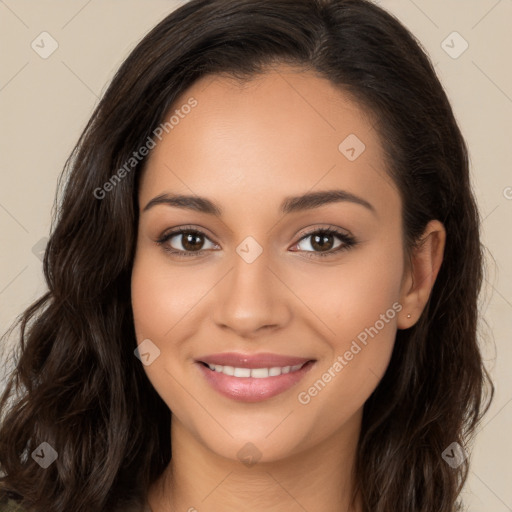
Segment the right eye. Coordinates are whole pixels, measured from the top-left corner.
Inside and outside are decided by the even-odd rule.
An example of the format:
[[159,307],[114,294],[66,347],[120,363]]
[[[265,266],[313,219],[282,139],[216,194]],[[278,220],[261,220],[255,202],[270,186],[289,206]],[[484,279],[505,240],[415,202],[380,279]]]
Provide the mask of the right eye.
[[[180,229],[165,233],[156,241],[166,251],[174,255],[181,256],[193,256],[202,255],[206,251],[202,247],[205,239],[209,240],[205,233],[199,230],[195,229],[180,228]],[[178,242],[174,242],[178,247],[173,247],[171,242],[174,238]],[[214,246],[213,242],[209,242]]]

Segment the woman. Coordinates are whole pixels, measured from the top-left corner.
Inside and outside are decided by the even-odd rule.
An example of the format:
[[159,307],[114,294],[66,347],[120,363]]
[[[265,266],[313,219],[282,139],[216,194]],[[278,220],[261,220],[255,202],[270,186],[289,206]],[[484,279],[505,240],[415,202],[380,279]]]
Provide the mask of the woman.
[[[4,502],[19,502],[24,510],[76,511],[281,510],[444,512],[459,510],[458,497],[468,471],[466,446],[493,393],[477,344],[477,299],[483,275],[478,212],[469,181],[467,151],[446,96],[431,65],[412,35],[392,15],[364,0],[239,1],[193,0],[169,15],[142,40],[117,72],[67,163],[66,188],[43,263],[49,291],[21,316],[21,355],[1,401],[0,456]],[[20,397],[9,403],[18,383]]]

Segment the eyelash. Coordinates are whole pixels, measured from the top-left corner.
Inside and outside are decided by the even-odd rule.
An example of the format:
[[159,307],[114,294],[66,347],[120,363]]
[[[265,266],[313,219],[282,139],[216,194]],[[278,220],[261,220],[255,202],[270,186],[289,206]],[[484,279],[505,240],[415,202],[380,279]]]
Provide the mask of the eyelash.
[[[309,237],[316,234],[334,234],[344,243],[337,248],[324,252],[304,251],[308,253],[307,257],[329,257],[351,248],[358,244],[354,237],[332,227],[326,228],[318,228],[304,234],[299,240],[297,244]],[[180,257],[192,257],[201,255],[208,251],[203,249],[198,251],[186,251],[171,249],[165,244],[176,235],[187,234],[201,235],[207,238],[209,237],[199,229],[185,227],[163,234],[156,242],[162,249],[171,254]]]

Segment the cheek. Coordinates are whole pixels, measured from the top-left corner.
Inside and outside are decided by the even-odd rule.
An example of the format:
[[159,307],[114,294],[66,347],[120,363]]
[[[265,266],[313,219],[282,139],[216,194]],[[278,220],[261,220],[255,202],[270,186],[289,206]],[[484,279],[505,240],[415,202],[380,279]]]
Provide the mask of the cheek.
[[303,298],[308,307],[314,314],[311,321],[317,323],[316,327],[332,340],[331,345],[338,350],[342,350],[348,340],[356,336],[367,327],[371,326],[391,308],[388,316],[394,324],[396,320],[395,310],[391,306],[399,301],[403,269],[403,259],[399,233],[395,237],[391,231],[380,237],[361,242],[366,246],[357,247],[344,255],[338,264],[331,265],[307,265],[298,273],[293,269],[281,269],[286,276],[282,279],[289,283],[298,296]]
[[[170,265],[166,265],[158,251],[141,250],[135,259],[132,272],[131,284],[132,306],[137,339],[152,337],[162,342],[172,336],[172,331],[175,325],[187,315],[205,292],[201,283],[201,279],[195,271],[184,271]],[[194,278],[190,279],[192,274]]]
[[402,279],[403,263],[400,250],[382,244],[374,251],[367,251],[357,259],[343,278],[340,295],[339,308],[337,315],[338,323],[345,324],[350,329],[344,329],[344,332],[352,337],[356,336],[359,332],[375,324],[382,316],[391,317],[392,323],[396,323],[395,310],[391,307],[400,300],[400,287]]
[[179,402],[184,391],[178,383],[186,381],[194,357],[201,348],[201,342],[196,332],[207,314],[204,309],[208,294],[215,282],[200,266],[179,265],[167,261],[166,256],[160,249],[156,250],[142,243],[138,247],[132,270],[131,283],[131,293],[135,332],[138,344],[147,338],[159,349],[158,355],[151,364],[145,365],[144,369],[153,386],[171,409],[180,410]]
[[181,411],[185,405],[181,403],[183,399],[183,390],[179,383],[185,380],[185,370],[182,366],[182,360],[186,356],[187,344],[180,341],[188,338],[191,334],[187,320],[191,311],[202,294],[196,279],[191,280],[187,274],[173,269],[171,265],[166,265],[157,251],[142,248],[135,257],[131,279],[131,293],[135,332],[138,345],[148,338],[159,350],[152,348],[152,354],[156,354],[148,364],[143,366],[145,372],[152,385],[171,410]]
[[346,373],[351,376],[351,385],[347,388],[355,392],[358,386],[368,396],[382,376],[389,362],[395,339],[398,313],[403,309],[399,301],[403,267],[401,245],[390,236],[387,240],[383,240],[374,251],[367,251],[353,267],[350,274],[346,276],[347,286],[351,292],[342,296],[337,319],[337,332],[343,332],[343,336],[336,336],[336,353],[344,356]]
[[[377,386],[389,363],[395,340],[398,315],[402,308],[399,302],[403,265],[403,261],[399,237],[388,236],[375,243],[374,248],[356,251],[339,266],[331,268],[325,275],[317,275],[316,286],[323,293],[308,295],[317,298],[307,304],[316,312],[318,329],[327,334],[325,338],[328,346],[328,354],[318,370],[300,389],[297,398],[314,415],[323,413],[342,422],[361,407]],[[328,331],[320,325],[328,325]]]

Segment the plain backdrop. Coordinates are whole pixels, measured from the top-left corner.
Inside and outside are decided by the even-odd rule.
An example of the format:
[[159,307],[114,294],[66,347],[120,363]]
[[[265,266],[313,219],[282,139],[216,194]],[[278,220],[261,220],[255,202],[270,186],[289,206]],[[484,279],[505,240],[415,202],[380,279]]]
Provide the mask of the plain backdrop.
[[[45,291],[41,258],[49,231],[57,179],[69,154],[115,71],[138,41],[159,21],[182,3],[162,0],[85,0],[72,2],[61,0],[0,0],[0,34],[2,49],[0,72],[0,139],[1,143],[0,208],[1,251],[0,256],[0,331],[5,332],[17,315]],[[470,151],[472,180],[482,217],[483,241],[489,252],[487,276],[481,302],[483,351],[496,386],[495,400],[481,427],[474,446],[470,476],[464,491],[465,502],[471,512],[512,512],[512,442],[512,378],[510,370],[512,359],[512,229],[512,87],[511,54],[512,0],[380,0],[380,5],[394,14],[415,34],[431,58],[450,99]],[[10,368],[3,368],[0,377],[5,377]]]

